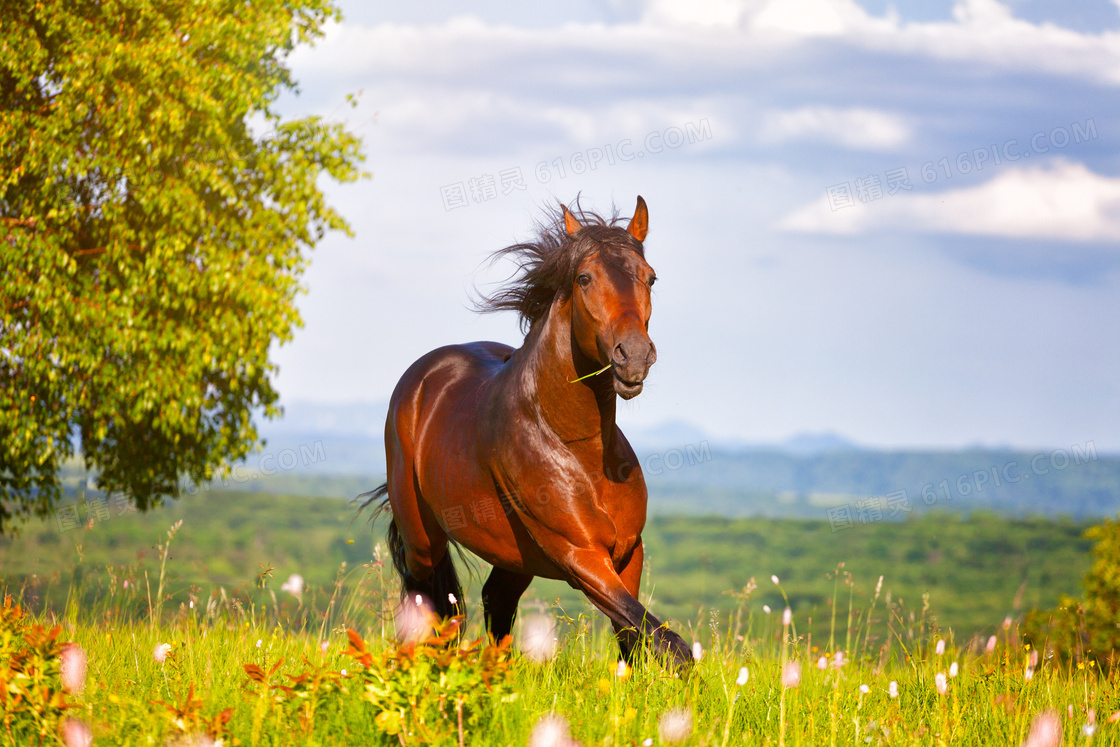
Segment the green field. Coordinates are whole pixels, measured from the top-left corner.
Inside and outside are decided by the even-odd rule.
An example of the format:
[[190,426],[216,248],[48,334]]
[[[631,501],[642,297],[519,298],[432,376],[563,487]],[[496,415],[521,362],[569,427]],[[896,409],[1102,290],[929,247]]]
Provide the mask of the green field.
[[[477,609],[462,639],[398,646],[393,638],[396,591],[370,530],[342,501],[210,492],[149,515],[123,515],[81,530],[29,524],[21,537],[0,544],[4,589],[14,598],[0,616],[0,675],[6,687],[0,745],[56,744],[61,728],[93,734],[94,744],[145,745],[499,745],[526,744],[542,718],[553,713],[583,745],[689,744],[694,745],[1020,745],[1042,715],[1071,744],[1120,744],[1120,684],[1087,662],[1062,660],[1045,651],[1027,675],[1033,652],[1019,639],[1015,596],[1023,608],[1050,603],[1059,592],[1076,593],[1087,547],[1076,525],[976,517],[971,522],[940,516],[833,533],[824,522],[660,518],[651,523],[649,581],[655,610],[667,612],[677,630],[703,647],[700,661],[683,677],[650,660],[622,669],[604,620],[553,584],[537,585],[523,609],[518,639],[533,607],[548,608],[559,595],[556,657],[543,661],[470,644],[481,632]],[[79,645],[89,674],[63,696],[60,666],[64,641]],[[281,582],[296,571],[309,583],[300,598],[281,590]],[[783,591],[792,601],[791,626],[782,626]],[[20,618],[12,605],[20,603],[31,613]],[[152,652],[167,643],[162,662]],[[758,590],[742,589],[754,576]]]
[[[1089,564],[1089,542],[1081,537],[1085,525],[1068,521],[929,514],[903,522],[878,522],[833,532],[826,521],[653,516],[644,535],[648,562],[641,596],[661,618],[684,622],[700,615],[722,615],[737,603],[732,594],[756,579],[761,589],[751,598],[752,610],[782,607],[782,598],[768,581],[772,574],[781,578],[795,614],[812,621],[818,635],[828,620],[840,562],[840,584],[850,580],[857,602],[862,602],[883,575],[883,596],[912,610],[921,610],[924,594],[939,624],[962,636],[992,633],[1007,615],[1053,606],[1061,594],[1076,595]],[[10,589],[27,583],[28,598],[62,605],[75,577],[87,602],[102,598],[111,585],[130,578],[134,588],[156,572],[154,546],[171,522],[183,520],[165,585],[173,605],[220,587],[248,602],[264,594],[255,584],[256,574],[269,567],[277,580],[297,572],[309,583],[308,604],[316,605],[331,594],[344,562],[343,581],[348,584],[384,541],[384,527],[372,527],[343,500],[215,491],[189,497],[151,513],[114,516],[92,526],[60,531],[58,522],[31,522],[16,539],[0,539],[0,566]],[[536,580],[522,605],[542,608],[556,601],[571,615],[590,609],[581,596],[562,582]],[[475,597],[487,570],[478,561],[458,567],[469,599]],[[83,508],[78,515],[84,521],[90,514]]]

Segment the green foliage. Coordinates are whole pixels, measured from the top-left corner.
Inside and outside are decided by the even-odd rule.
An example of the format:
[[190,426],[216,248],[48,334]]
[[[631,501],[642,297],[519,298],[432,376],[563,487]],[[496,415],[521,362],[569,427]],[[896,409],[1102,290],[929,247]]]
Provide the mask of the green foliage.
[[[349,230],[343,218],[327,204],[317,182],[324,174],[342,183],[359,178],[360,142],[337,125],[313,118],[283,122],[275,107],[278,96],[297,87],[284,63],[295,46],[317,39],[325,22],[338,14],[328,0],[264,0],[260,2],[125,0],[42,3],[20,0],[5,4],[0,36],[0,287],[0,516],[0,533],[13,531],[13,518],[31,513],[46,516],[61,493],[58,472],[80,436],[81,454],[105,491],[120,491],[143,509],[176,492],[182,475],[200,483],[247,453],[259,440],[250,416],[255,407],[276,415],[269,347],[289,340],[299,317],[294,302],[308,251],[330,230]],[[265,136],[254,135],[250,121],[272,130]]]
[[1092,550],[1094,561],[1084,580],[1084,598],[1079,600],[1064,594],[1056,609],[1032,612],[1025,621],[1024,636],[1038,647],[1051,649],[1068,659],[1094,661],[1110,667],[1120,666],[1120,522],[1108,520],[1104,524],[1087,529],[1084,537],[1097,541]]
[[434,632],[430,635],[392,647],[380,655],[370,653],[360,635],[354,630],[348,630],[349,646],[347,652],[360,666],[354,674],[361,685],[360,696],[374,706],[374,724],[387,738],[386,743],[397,743],[399,734],[410,742],[418,739],[425,744],[462,744],[465,732],[476,735],[488,727],[501,703],[513,700],[508,639],[501,646],[487,645],[485,638],[459,646],[461,617],[441,622],[432,619],[427,627]]
[[56,731],[68,706],[60,681],[60,658],[65,644],[59,640],[60,627],[47,628],[25,615],[20,605],[14,604],[11,596],[6,596],[0,612],[0,709],[5,734],[11,739],[30,744],[33,739],[39,742]]

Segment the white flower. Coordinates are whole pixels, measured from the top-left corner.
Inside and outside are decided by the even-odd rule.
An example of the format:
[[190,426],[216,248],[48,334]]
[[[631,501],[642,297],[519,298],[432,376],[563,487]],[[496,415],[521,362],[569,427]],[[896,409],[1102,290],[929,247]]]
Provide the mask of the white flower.
[[898,687],[897,682],[893,680],[889,682],[888,689],[888,693],[891,698],[894,699],[898,697]]
[[398,639],[403,642],[417,641],[427,638],[431,633],[434,621],[434,613],[422,595],[417,594],[414,599],[418,600],[416,604],[402,602],[394,620]]
[[1033,667],[1027,666],[1024,672],[1024,680],[1029,682],[1033,679],[1034,671]]
[[939,656],[944,654],[945,650],[945,643],[944,639],[939,639],[936,644],[935,649],[935,653]]
[[627,663],[623,660],[620,659],[617,664],[616,671],[616,676],[620,678],[625,677],[627,673],[628,669]]
[[795,661],[791,661],[786,663],[782,670],[781,680],[783,687],[788,688],[796,687],[800,684],[801,678],[801,668],[799,663]]
[[958,675],[958,663],[954,661],[951,664],[949,670],[949,677],[954,678]]
[[535,614],[525,619],[521,632],[521,649],[525,656],[534,662],[541,663],[551,660],[555,655],[557,649],[556,630],[556,623],[553,617],[541,614]]
[[869,686],[865,684],[861,684],[859,688],[860,692],[863,694],[867,694],[871,691],[870,690]]
[[771,608],[767,605],[764,604],[762,608],[765,614],[769,615],[770,613],[771,615]]
[[790,608],[786,607],[783,613],[782,622],[784,626],[789,626],[792,622],[792,613]]
[[320,645],[320,649],[323,654],[325,654],[328,652],[329,644],[327,640],[323,640]]
[[449,601],[452,605],[457,605],[458,601],[454,593],[448,593],[448,597]]
[[736,684],[741,687],[747,683],[749,676],[748,668],[744,666],[745,667],[741,667],[736,681]]
[[537,723],[530,734],[528,742],[529,747],[567,747],[576,743],[570,737],[569,725],[563,717],[557,714],[546,714]]
[[340,670],[340,675],[344,677],[348,676],[347,675],[347,670],[344,668]]
[[65,690],[71,693],[80,694],[84,686],[87,670],[87,658],[83,649],[78,644],[70,644],[63,649],[60,659],[60,671],[62,684]]
[[163,663],[171,652],[171,645],[167,643],[158,643],[153,650],[153,658],[158,663]]
[[826,670],[828,665],[827,657],[823,656],[820,656],[817,662],[817,668],[822,671]]
[[780,584],[779,579],[776,575],[772,575],[771,577],[772,583],[776,585]]
[[416,594],[415,599],[415,606],[419,607],[423,606],[423,602],[424,602],[422,594]]
[[194,600],[190,600],[189,603],[189,608],[192,609],[193,609],[195,604]]
[[291,574],[287,580],[280,587],[281,591],[285,591],[298,598],[302,594],[304,587],[304,578],[298,574]]
[[847,660],[843,651],[837,651],[834,655],[833,662],[833,666],[838,669],[844,666]]
[[941,672],[938,672],[935,677],[936,688],[939,694],[944,695],[947,693],[948,687],[947,679],[945,673]]
[[262,639],[258,639],[256,643],[256,648],[260,649],[262,647],[262,643],[263,643]]
[[690,711],[686,708],[679,707],[671,709],[663,714],[659,720],[658,730],[661,741],[667,744],[675,744],[685,741],[692,733],[692,716]]
[[1056,747],[1061,743],[1062,731],[1060,718],[1055,711],[1045,711],[1035,718],[1032,724],[1031,730],[1026,741],[1023,743],[1023,747]]
[[694,660],[699,661],[703,658],[703,650],[702,646],[700,642],[697,641],[692,644],[692,655]]
[[644,747],[651,747],[653,744],[653,739],[651,738],[647,738],[642,742],[643,746]]

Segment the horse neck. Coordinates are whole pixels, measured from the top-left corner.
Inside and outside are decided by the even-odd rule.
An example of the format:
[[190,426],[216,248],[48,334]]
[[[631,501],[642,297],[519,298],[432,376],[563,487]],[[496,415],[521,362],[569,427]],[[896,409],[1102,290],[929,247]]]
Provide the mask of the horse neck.
[[613,443],[615,428],[616,396],[609,376],[605,373],[572,384],[573,380],[600,367],[580,355],[572,340],[569,303],[553,303],[546,318],[540,322],[540,328],[531,330],[523,347],[526,351],[522,381],[524,395],[533,401],[538,418],[564,442],[600,439],[605,449]]

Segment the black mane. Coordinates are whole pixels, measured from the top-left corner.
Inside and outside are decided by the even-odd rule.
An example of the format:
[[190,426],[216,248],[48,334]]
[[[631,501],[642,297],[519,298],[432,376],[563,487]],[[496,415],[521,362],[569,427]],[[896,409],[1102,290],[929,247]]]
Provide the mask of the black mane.
[[511,245],[495,251],[490,258],[492,263],[507,257],[517,264],[518,270],[506,285],[478,301],[475,308],[482,313],[509,310],[517,311],[523,332],[528,331],[536,322],[544,317],[557,294],[570,294],[578,268],[585,258],[595,252],[611,252],[635,251],[644,258],[644,246],[619,225],[621,221],[616,207],[609,219],[581,208],[577,199],[572,213],[584,227],[574,235],[569,235],[565,228],[562,210],[558,207],[547,209],[545,220],[537,224],[536,241]]

